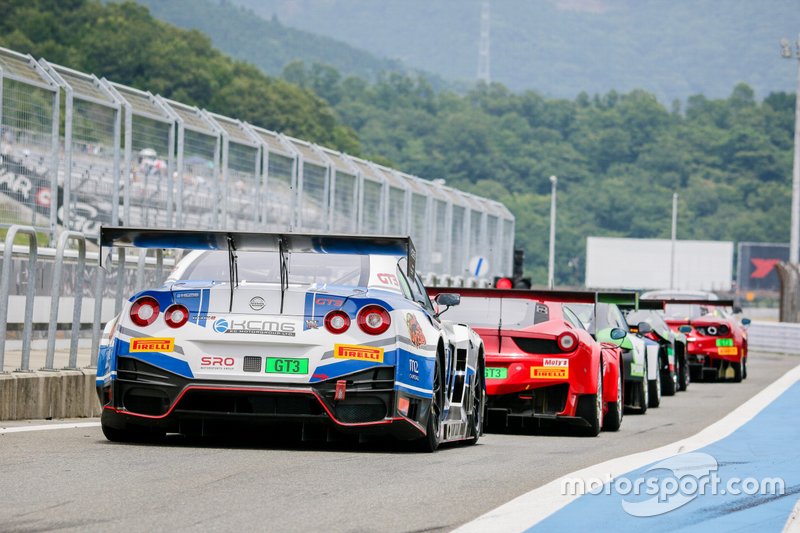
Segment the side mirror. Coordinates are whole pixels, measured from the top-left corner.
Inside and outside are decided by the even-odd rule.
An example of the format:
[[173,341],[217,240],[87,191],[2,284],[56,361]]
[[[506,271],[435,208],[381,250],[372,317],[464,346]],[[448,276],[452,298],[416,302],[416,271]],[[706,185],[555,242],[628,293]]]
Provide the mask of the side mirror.
[[682,325],[677,329],[682,333],[687,334],[692,332],[692,327],[689,325]]
[[461,297],[459,293],[439,293],[435,298],[436,303],[442,306],[449,307],[459,305]]
[[736,314],[741,314],[743,311],[742,307],[738,306],[733,306],[733,313]]
[[751,324],[751,319],[747,318],[742,318],[741,323],[745,326],[747,326]]
[[638,333],[641,334],[646,334],[652,332],[652,327],[649,323],[645,322],[641,322],[637,325]]
[[620,340],[625,338],[627,334],[627,333],[624,329],[620,328],[613,328],[610,332],[610,338],[613,340]]

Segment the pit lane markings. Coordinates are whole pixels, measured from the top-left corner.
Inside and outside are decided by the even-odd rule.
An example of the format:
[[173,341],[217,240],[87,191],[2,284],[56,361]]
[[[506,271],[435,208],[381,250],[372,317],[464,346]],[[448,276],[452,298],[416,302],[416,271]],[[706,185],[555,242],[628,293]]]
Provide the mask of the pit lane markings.
[[79,423],[65,423],[29,426],[0,427],[0,434],[5,434],[27,432],[52,430],[67,429],[73,429],[93,427],[100,427],[100,422],[83,422]]
[[723,418],[692,436],[655,449],[609,460],[563,476],[512,500],[457,528],[453,533],[482,533],[486,531],[525,531],[537,524],[584,495],[578,491],[574,494],[562,495],[562,486],[566,479],[599,479],[616,478],[672,456],[700,449],[726,438],[753,418],[800,380],[800,365],[798,365]]

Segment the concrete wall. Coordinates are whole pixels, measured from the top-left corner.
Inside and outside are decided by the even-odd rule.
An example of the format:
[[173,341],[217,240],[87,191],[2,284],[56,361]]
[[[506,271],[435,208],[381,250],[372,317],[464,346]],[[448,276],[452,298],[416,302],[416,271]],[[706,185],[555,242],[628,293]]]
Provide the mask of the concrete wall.
[[12,420],[89,417],[100,416],[100,407],[95,388],[95,369],[90,369],[76,370],[47,371],[16,373],[0,373],[0,420]]

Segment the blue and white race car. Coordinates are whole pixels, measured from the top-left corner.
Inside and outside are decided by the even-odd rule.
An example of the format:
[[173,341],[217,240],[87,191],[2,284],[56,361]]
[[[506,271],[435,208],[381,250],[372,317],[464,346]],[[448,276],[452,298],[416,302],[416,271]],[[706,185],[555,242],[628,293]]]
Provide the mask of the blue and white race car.
[[98,355],[97,390],[102,407],[102,431],[110,441],[127,441],[156,438],[168,432],[205,435],[224,423],[239,422],[272,429],[271,421],[298,422],[305,428],[321,423],[345,431],[388,435],[415,442],[420,449],[432,451],[446,441],[477,442],[482,430],[485,391],[483,342],[470,328],[440,319],[436,309],[458,304],[459,295],[443,294],[432,304],[415,269],[415,251],[410,238],[169,230],[112,227],[101,229],[100,248],[116,246],[192,250],[178,263],[163,286],[134,294],[125,304],[120,315],[106,326]]

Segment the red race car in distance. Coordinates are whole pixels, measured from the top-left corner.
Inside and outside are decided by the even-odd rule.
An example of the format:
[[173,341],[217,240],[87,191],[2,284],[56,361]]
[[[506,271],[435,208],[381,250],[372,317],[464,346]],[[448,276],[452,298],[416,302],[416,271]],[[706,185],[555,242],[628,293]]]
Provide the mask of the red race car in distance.
[[751,322],[746,318],[739,320],[731,310],[737,311],[732,300],[721,300],[711,293],[692,293],[686,294],[655,291],[642,294],[642,299],[651,300],[661,300],[664,305],[664,319],[672,330],[686,335],[686,350],[692,381],[699,381],[703,379],[731,379],[736,382],[740,382],[747,377],[747,359],[748,351],[746,326]]
[[[580,427],[584,434],[595,436],[603,429],[613,431],[619,430],[623,413],[623,379],[620,365],[621,353],[617,345],[596,342],[577,316],[563,304],[570,303],[595,303],[595,292],[538,291],[431,287],[427,289],[432,298],[441,293],[456,293],[461,295],[461,304],[446,311],[446,319],[471,326],[482,338],[485,351],[488,428],[507,427],[512,424],[524,427],[531,422],[544,419],[565,421]],[[625,336],[625,331],[612,332],[612,337],[620,339]]]

